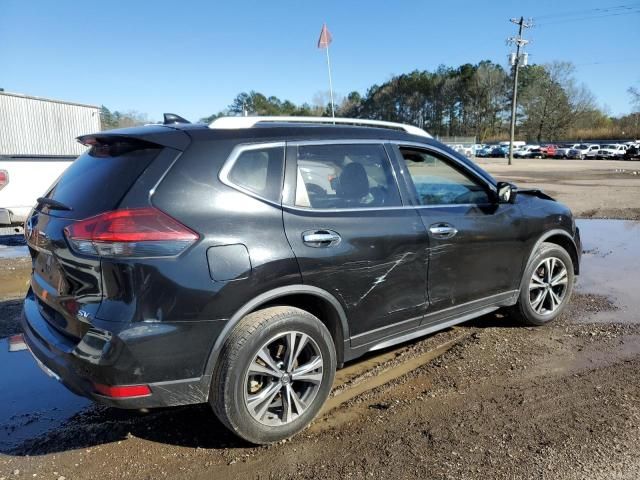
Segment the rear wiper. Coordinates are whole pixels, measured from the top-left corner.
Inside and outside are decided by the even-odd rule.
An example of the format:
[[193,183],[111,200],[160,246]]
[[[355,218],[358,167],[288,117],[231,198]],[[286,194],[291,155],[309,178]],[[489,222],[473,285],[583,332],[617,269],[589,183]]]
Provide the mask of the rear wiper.
[[63,203],[56,200],[44,197],[38,197],[37,200],[38,205],[44,205],[48,206],[52,210],[59,210],[70,211],[73,209]]

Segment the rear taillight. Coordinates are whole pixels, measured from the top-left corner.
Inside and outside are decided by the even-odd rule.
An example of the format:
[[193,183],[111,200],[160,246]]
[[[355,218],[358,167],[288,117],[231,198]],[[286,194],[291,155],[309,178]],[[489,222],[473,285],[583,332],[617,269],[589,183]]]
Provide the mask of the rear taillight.
[[0,170],[0,190],[2,190],[9,182],[9,175],[7,170]]
[[74,251],[84,254],[106,257],[137,257],[174,256],[182,252],[199,238],[197,234],[160,210],[153,208],[141,208],[111,211],[71,224],[64,229],[65,235]]
[[101,395],[112,398],[127,398],[147,396],[151,395],[151,391],[148,385],[111,386],[100,384],[94,384],[95,391]]

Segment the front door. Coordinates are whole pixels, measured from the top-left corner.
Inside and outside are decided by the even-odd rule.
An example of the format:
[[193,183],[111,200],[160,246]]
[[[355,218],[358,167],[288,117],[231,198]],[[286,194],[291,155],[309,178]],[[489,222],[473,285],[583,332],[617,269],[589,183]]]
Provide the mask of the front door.
[[418,210],[430,237],[429,269],[428,273],[429,313],[467,304],[470,309],[488,299],[497,300],[512,295],[518,287],[525,246],[526,229],[516,204],[498,204],[488,182],[466,165],[439,149],[400,147],[395,150],[406,166],[404,170],[409,189],[414,193]]
[[426,310],[426,261],[428,238],[423,222],[414,207],[404,207],[390,160],[382,142],[320,143],[288,144],[283,217],[286,235],[297,258],[304,283],[320,288],[332,294],[343,306],[348,316],[352,345],[362,345],[418,324]]

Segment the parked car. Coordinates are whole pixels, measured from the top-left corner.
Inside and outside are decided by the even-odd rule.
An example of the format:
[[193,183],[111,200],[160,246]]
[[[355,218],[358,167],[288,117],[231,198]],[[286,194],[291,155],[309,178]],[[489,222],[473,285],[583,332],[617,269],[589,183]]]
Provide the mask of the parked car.
[[563,144],[557,148],[553,157],[553,158],[558,159],[563,159],[568,157],[568,155],[569,151],[576,148],[580,146],[580,144]]
[[[514,141],[513,144],[513,148],[515,149],[520,148],[526,145],[526,141]],[[499,143],[499,146],[503,146],[508,152],[510,143],[510,141],[503,141]]]
[[506,158],[509,154],[509,149],[507,145],[506,149],[504,146],[497,146],[492,148],[490,154],[489,152],[489,157],[496,158]]
[[601,147],[600,145],[596,146],[598,147],[596,150],[596,148],[588,150],[584,155],[584,160],[594,160],[600,158],[598,155],[601,150],[600,151]]
[[540,191],[499,182],[469,159],[447,148],[416,127],[373,121],[292,117],[237,117],[217,119],[208,126],[178,122],[102,132],[78,138],[91,149],[79,157],[36,204],[24,227],[34,267],[21,321],[25,341],[41,367],[76,393],[113,407],[138,409],[209,402],[222,424],[244,439],[255,444],[278,442],[304,429],[319,412],[331,389],[336,369],[368,352],[405,342],[506,306],[526,324],[543,325],[555,319],[567,306],[580,265],[581,239],[570,210]]
[[478,152],[481,150],[486,148],[488,146],[484,144],[475,144],[470,147],[473,153],[473,156],[477,156]]
[[554,158],[556,154],[557,149],[560,148],[558,145],[551,144],[541,145],[541,151],[543,155],[543,158]]
[[604,145],[597,151],[596,158],[605,159],[622,159],[624,156],[628,146],[621,144],[608,144]]
[[533,158],[529,155],[533,150],[537,149],[538,153],[540,153],[540,146],[538,145],[526,145],[521,147],[514,151],[513,155],[517,158]]
[[633,144],[629,146],[625,152],[623,159],[626,160],[633,160],[640,159],[640,144]]
[[472,157],[474,153],[472,148],[468,146],[465,146],[461,144],[457,144],[453,145],[450,145],[451,148],[459,153],[468,157]]
[[476,157],[484,158],[492,156],[491,155],[491,153],[494,147],[495,146],[485,146],[477,151],[476,153]]
[[540,147],[537,147],[530,149],[524,158],[539,159],[545,158],[545,154],[544,153]]
[[567,154],[567,158],[574,159],[579,159],[583,160],[587,158],[595,158],[596,152],[600,149],[600,145],[594,144],[578,144],[577,146],[569,150]]

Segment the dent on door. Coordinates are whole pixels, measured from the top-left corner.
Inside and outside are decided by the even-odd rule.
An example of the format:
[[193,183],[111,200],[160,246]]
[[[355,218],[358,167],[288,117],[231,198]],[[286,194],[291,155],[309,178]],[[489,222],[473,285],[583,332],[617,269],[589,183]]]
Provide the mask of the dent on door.
[[288,237],[299,264],[304,283],[320,288],[330,293],[341,302],[348,316],[350,332],[357,340],[358,335],[371,330],[387,328],[398,322],[412,318],[417,324],[426,310],[426,277],[428,240],[424,226],[414,209],[400,210],[318,213],[293,211],[285,212],[285,225]]

